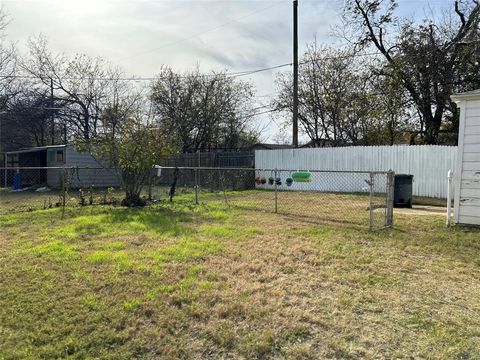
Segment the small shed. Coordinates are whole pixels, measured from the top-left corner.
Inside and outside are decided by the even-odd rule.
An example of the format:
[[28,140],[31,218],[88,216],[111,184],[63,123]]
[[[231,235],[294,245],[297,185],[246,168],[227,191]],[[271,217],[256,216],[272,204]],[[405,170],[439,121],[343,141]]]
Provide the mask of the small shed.
[[451,97],[460,109],[459,140],[457,162],[457,166],[455,170],[454,197],[454,217],[455,223],[475,225],[480,225],[480,89],[472,91],[456,94]]
[[59,188],[61,185],[63,172],[62,168],[76,168],[70,172],[69,185],[71,188],[98,187],[116,187],[120,185],[120,179],[115,171],[104,166],[100,161],[96,159],[90,154],[76,151],[72,145],[52,145],[24,149],[5,153],[5,167],[9,169],[5,174],[4,185],[8,187],[13,185],[14,173],[20,173],[20,187],[25,188],[47,186],[51,188]]

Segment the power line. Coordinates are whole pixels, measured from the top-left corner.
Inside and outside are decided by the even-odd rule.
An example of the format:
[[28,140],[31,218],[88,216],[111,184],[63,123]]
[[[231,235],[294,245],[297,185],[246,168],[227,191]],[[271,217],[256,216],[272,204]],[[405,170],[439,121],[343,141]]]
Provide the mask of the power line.
[[[262,72],[274,70],[294,65],[290,62],[269,67],[235,72],[222,72],[207,74],[198,74],[199,77],[213,77],[218,76],[235,77],[239,77],[251,75]],[[59,78],[62,80],[80,80],[78,81],[86,80],[109,81],[151,81],[168,78],[168,76],[159,76],[147,77],[120,77],[116,78],[82,77],[67,77]],[[351,58],[367,56],[382,55],[378,52],[373,53],[369,53],[333,56],[314,59],[299,62],[299,65],[305,65],[311,63],[327,60],[346,58]],[[51,79],[48,75],[43,76],[25,75],[7,75],[2,78],[33,79]],[[188,78],[190,75],[178,75],[174,75],[181,78]]]
[[248,118],[256,116],[270,113],[280,111],[280,109],[271,109],[266,111],[260,112],[259,112],[251,114],[245,116],[244,118]]
[[156,48],[139,53],[133,55],[122,59],[118,60],[120,62],[150,53],[157,51],[166,47],[172,46],[182,42],[187,41],[213,31],[252,16],[276,6],[284,2],[277,2],[272,5],[270,5],[259,10],[237,18],[228,21],[220,25],[206,30],[174,42],[168,43]]

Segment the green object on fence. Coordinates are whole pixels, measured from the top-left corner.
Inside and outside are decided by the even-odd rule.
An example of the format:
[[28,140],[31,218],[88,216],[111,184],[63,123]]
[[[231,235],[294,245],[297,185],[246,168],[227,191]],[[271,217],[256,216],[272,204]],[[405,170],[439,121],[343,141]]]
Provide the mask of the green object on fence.
[[293,173],[292,172],[291,178],[292,176],[293,181],[298,182],[310,182],[312,181],[311,177],[311,173],[308,171],[298,171]]

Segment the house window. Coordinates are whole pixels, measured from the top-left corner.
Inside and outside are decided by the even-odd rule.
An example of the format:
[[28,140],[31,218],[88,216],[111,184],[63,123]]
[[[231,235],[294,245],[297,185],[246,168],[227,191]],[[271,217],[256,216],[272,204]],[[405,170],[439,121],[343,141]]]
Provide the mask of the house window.
[[57,150],[56,153],[56,162],[61,163],[65,162],[64,161],[64,155],[63,150]]

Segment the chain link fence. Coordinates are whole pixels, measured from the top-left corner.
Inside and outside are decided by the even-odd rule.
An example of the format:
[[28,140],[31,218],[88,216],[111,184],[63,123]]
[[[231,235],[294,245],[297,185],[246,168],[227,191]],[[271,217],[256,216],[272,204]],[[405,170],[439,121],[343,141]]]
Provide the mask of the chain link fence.
[[[394,176],[393,172],[329,171],[237,168],[177,167],[159,167],[152,170],[144,185],[142,196],[150,203],[161,204],[172,202],[182,202],[188,204],[199,204],[213,202],[248,211],[279,213],[305,222],[351,225],[377,230],[393,225],[393,196]],[[114,169],[74,167],[76,168],[30,168],[0,169],[3,176],[3,183],[0,192],[0,214],[58,207],[74,207],[96,205],[119,205],[124,196],[121,186],[120,173]]]
[[18,168],[0,168],[1,180],[2,185],[0,189],[0,214],[25,211],[29,211],[59,207],[63,208],[70,207],[92,205],[120,204],[123,194],[120,188],[120,177],[115,169],[96,168],[62,167],[20,167]]
[[320,171],[312,170],[308,171],[269,169],[215,168],[163,167],[159,169],[154,179],[155,183],[153,197],[159,199],[170,199],[172,189],[170,185],[175,183],[175,195],[185,201],[198,204],[214,201],[224,203],[229,206],[247,210],[278,213],[314,223],[324,222],[356,225],[374,230],[393,226],[393,196],[394,176],[393,172]]

